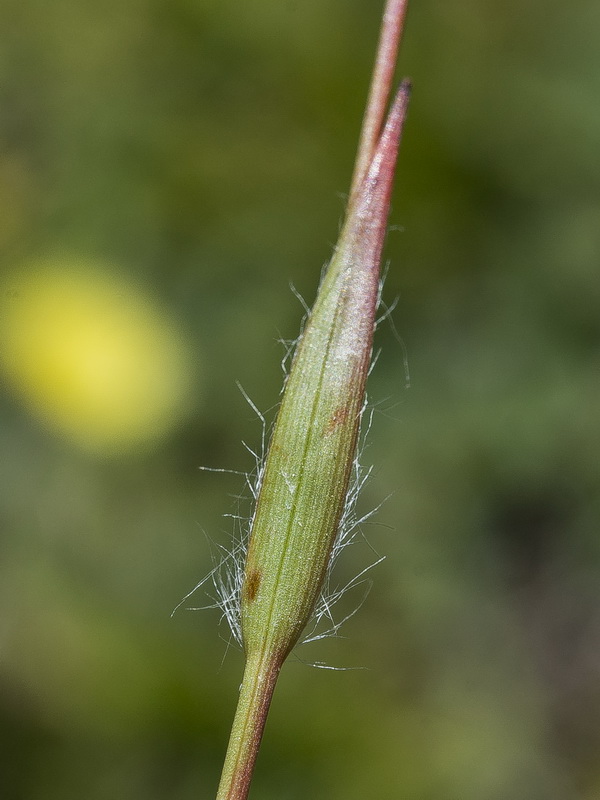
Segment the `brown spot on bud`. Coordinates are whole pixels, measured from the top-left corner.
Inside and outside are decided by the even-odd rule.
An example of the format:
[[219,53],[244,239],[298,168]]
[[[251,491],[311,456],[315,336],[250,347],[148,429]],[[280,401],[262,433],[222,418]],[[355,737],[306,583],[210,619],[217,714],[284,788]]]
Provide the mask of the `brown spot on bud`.
[[348,405],[342,405],[335,409],[335,410],[324,429],[324,435],[328,435],[334,432],[339,426],[347,421],[349,413],[349,409]]
[[254,568],[249,571],[246,577],[244,584],[244,589],[243,589],[245,597],[248,602],[252,602],[255,598],[261,583],[261,574],[259,570]]

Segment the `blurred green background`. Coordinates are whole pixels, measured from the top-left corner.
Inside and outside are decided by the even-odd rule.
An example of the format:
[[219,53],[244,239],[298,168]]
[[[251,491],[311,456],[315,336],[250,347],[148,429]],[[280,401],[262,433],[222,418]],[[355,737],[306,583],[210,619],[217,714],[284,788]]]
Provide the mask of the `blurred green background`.
[[[227,544],[242,477],[198,471],[199,465],[250,471],[261,427],[235,385],[236,379],[271,420],[281,384],[279,339],[296,336],[303,312],[289,282],[311,303],[341,220],[383,5],[366,0],[4,0],[0,36],[1,459],[0,468],[0,794],[8,800],[183,800],[214,797],[243,665],[215,611],[169,613],[212,565],[209,538]],[[415,86],[391,215],[385,299],[401,298],[392,318],[409,354],[410,388],[401,345],[386,322],[376,334],[382,353],[368,387],[376,412],[364,459],[376,469],[359,503],[363,513],[388,498],[365,535],[386,561],[375,570],[371,593],[340,639],[304,646],[284,669],[270,716],[251,796],[265,800],[363,800],[597,800],[600,796],[600,555],[598,494],[600,281],[600,6],[596,0],[510,2],[495,0],[413,0],[399,69]],[[373,558],[360,544],[345,559],[341,571],[350,576]],[[365,668],[341,672],[312,669],[304,661]]]

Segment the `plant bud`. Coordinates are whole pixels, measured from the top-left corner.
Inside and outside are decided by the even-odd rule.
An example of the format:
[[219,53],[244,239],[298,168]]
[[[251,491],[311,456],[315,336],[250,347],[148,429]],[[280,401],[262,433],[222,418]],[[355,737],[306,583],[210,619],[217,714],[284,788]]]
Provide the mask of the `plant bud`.
[[296,643],[313,610],[327,568],[343,510],[356,447],[371,352],[379,285],[381,253],[384,241],[397,152],[410,89],[408,82],[401,85],[367,170],[349,208],[336,250],[326,273],[295,354],[270,443],[251,532],[241,597],[241,618],[244,647],[248,656],[272,659],[281,663]]

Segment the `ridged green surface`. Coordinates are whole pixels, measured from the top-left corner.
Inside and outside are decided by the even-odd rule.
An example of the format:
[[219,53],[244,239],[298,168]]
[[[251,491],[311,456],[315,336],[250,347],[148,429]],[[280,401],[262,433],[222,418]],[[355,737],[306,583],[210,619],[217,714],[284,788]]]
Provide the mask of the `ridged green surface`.
[[270,445],[252,529],[242,594],[242,632],[246,652],[287,655],[296,642],[313,609],[327,567],[345,501],[350,471],[354,460],[372,344],[379,283],[379,269],[399,140],[410,88],[406,85],[400,90],[366,176],[351,207],[338,244],[300,341],[291,367]]

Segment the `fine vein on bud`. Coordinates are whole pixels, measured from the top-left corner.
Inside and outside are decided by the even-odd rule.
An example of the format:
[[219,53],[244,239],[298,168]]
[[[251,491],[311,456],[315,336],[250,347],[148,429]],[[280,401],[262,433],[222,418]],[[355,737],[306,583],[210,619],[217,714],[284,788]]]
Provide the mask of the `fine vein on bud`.
[[283,662],[297,642],[312,613],[327,570],[345,502],[351,469],[354,461],[370,361],[379,287],[380,266],[399,144],[411,89],[408,80],[400,85],[384,123],[407,0],[387,0],[372,86],[366,111],[347,214],[335,251],[296,350],[269,446],[251,531],[240,601],[242,638],[246,657],[246,666],[217,800],[245,800],[276,680]]

